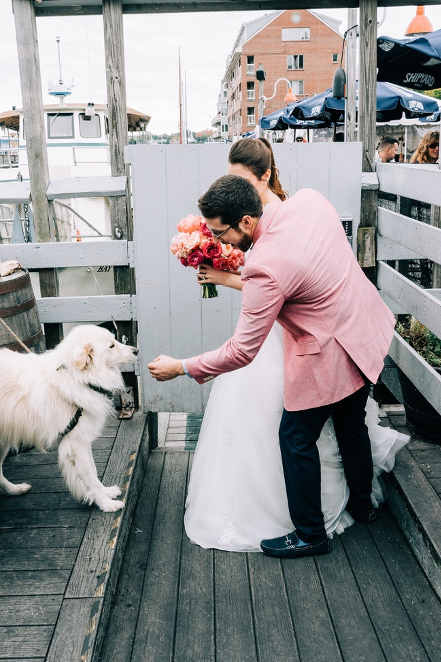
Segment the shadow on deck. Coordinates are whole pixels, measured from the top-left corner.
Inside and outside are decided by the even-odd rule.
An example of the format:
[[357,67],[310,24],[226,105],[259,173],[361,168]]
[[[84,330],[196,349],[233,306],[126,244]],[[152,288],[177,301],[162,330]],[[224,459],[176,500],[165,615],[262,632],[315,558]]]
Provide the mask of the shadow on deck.
[[[441,462],[441,449],[415,439],[398,456],[396,469],[389,483],[391,507],[426,570],[425,574],[387,505],[372,526],[357,523],[341,536],[335,536],[331,555],[284,562],[257,554],[243,554],[201,549],[188,541],[182,526],[187,485],[200,417],[170,416],[162,432],[162,447],[150,453],[145,473],[143,469],[145,418],[139,413],[131,424],[112,422],[94,448],[99,471],[112,480],[126,473],[126,461],[136,440],[140,448],[122,519],[73,503],[59,478],[55,478],[47,456],[40,460],[30,453],[9,460],[6,472],[11,479],[29,477],[34,492],[18,499],[1,497],[0,536],[0,661],[7,662],[27,660],[31,662],[97,662],[102,640],[100,662],[273,662],[280,659],[296,662],[440,662],[439,631],[441,604],[433,587],[439,585],[439,526],[441,507],[438,491]],[[390,415],[388,420],[403,432],[403,415]]]

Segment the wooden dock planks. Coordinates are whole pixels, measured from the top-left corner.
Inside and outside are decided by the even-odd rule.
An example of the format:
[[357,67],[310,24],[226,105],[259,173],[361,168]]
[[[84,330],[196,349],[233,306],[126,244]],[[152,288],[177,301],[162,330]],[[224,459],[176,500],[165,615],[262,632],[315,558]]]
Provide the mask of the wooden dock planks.
[[[115,417],[108,421],[101,437],[97,439],[93,449],[98,472],[104,483],[125,485],[126,508],[118,513],[119,521],[115,528],[115,513],[103,513],[96,508],[81,505],[71,497],[60,475],[56,455],[31,452],[8,458],[5,464],[5,475],[12,481],[28,480],[32,485],[30,492],[18,497],[0,496],[0,660],[43,662],[53,659],[59,662],[78,662],[83,651],[92,613],[94,618],[94,632],[87,642],[91,654],[99,643],[100,617],[107,617],[103,596],[111,598],[119,569],[119,564],[143,472],[147,450],[147,442],[144,434],[146,419],[145,414],[137,413],[131,421],[121,422]],[[98,598],[100,608],[93,612]],[[105,582],[101,571],[106,566]],[[96,597],[97,585],[101,596]]]
[[441,604],[385,505],[376,523],[369,526],[357,523],[342,535],[334,537],[332,554],[294,561],[271,559],[259,554],[244,554],[202,549],[188,540],[183,529],[184,504],[188,480],[187,467],[189,452],[159,449],[150,454],[145,479],[137,506],[100,658],[101,662],[136,662],[140,660],[179,662],[272,662],[277,659],[325,662],[406,662],[410,659],[422,662],[440,662],[439,630]]

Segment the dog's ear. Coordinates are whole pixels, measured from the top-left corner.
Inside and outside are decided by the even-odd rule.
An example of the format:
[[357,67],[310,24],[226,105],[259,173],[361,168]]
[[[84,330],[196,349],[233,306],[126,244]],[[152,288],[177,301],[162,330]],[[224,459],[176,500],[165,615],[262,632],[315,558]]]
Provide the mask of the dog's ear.
[[93,360],[93,348],[90,343],[86,343],[84,346],[76,350],[74,354],[73,360],[73,364],[75,368],[81,371],[87,369]]

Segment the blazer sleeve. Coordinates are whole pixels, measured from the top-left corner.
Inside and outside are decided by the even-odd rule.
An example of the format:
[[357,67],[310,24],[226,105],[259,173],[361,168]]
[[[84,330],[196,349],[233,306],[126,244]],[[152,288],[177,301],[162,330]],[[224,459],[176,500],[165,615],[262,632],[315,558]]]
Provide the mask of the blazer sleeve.
[[243,271],[242,309],[234,335],[218,349],[204,353],[198,356],[185,360],[186,366],[190,374],[197,382],[201,384],[223,373],[233,371],[247,365],[254,359],[272,327],[284,303],[285,298],[279,286],[270,273],[260,267],[247,264]]

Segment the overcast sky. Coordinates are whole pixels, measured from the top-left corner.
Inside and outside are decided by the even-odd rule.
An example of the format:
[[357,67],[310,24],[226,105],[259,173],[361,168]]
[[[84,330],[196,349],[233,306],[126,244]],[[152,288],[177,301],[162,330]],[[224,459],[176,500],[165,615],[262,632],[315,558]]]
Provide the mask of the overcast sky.
[[[188,113],[188,128],[196,132],[208,128],[216,111],[216,105],[226,61],[242,23],[266,13],[265,12],[243,12],[131,15],[124,17],[126,70],[127,76],[127,105],[152,116],[149,129],[155,133],[170,133],[178,131],[178,48],[181,49],[182,70],[186,72]],[[68,101],[106,103],[106,91],[102,16],[37,18],[44,103],[49,103],[47,84],[49,79],[58,80],[57,35],[61,38],[62,73],[65,83],[74,79],[75,86]],[[2,65],[0,80],[0,113],[14,106],[21,107],[21,99],[14,23],[10,0],[0,0],[0,21],[2,37],[0,41],[0,61]],[[379,35],[402,38],[409,22],[415,14],[416,7],[387,8],[385,20],[379,29]],[[436,30],[441,28],[441,6],[427,6],[426,13]],[[329,10],[317,10],[341,20],[341,33],[347,28],[347,10]],[[382,20],[384,9],[379,9],[378,20]]]

